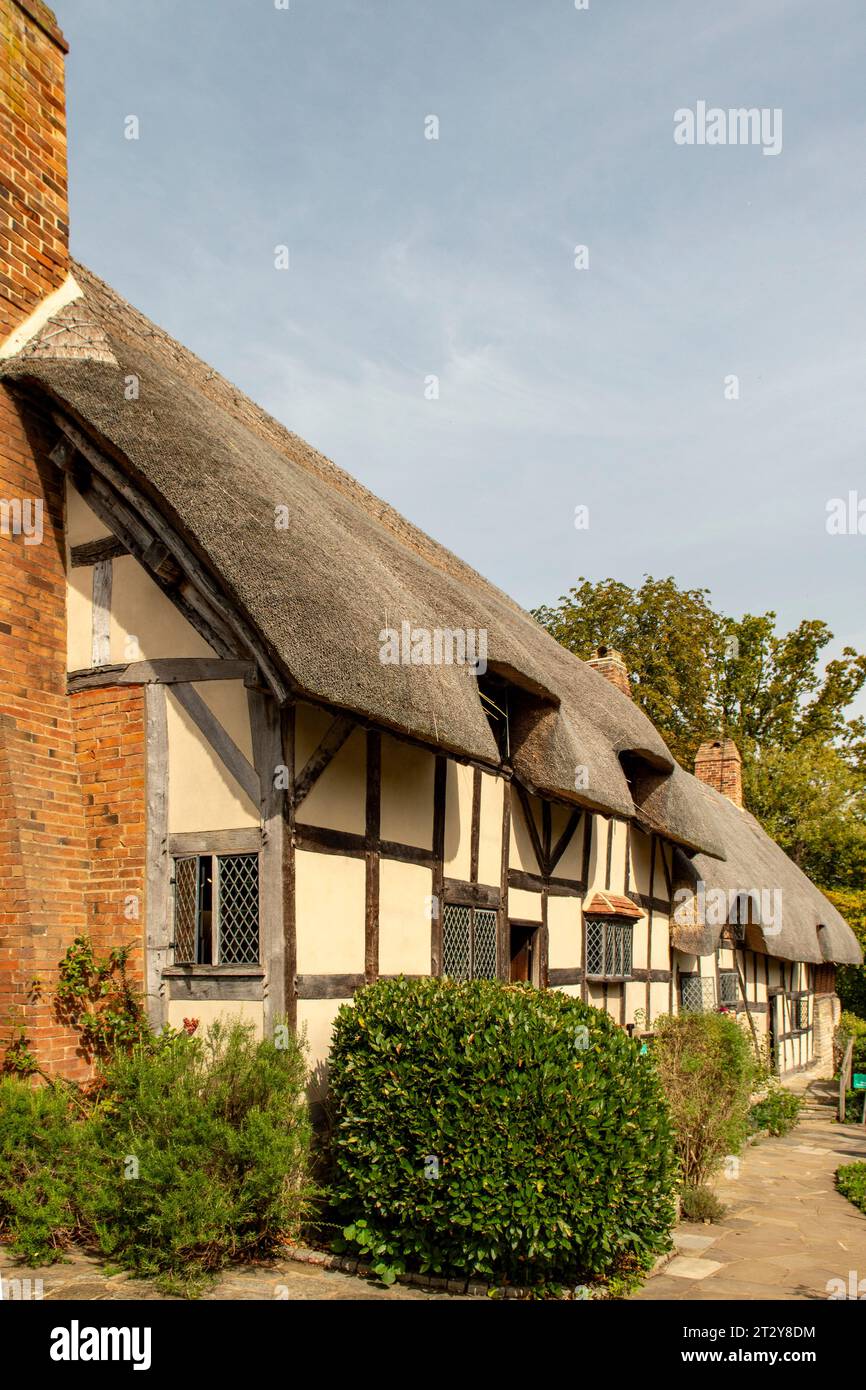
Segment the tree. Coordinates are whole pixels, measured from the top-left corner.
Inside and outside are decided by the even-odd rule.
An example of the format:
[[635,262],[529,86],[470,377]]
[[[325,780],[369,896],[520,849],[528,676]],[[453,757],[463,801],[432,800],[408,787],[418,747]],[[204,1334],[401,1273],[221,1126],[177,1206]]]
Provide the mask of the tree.
[[849,717],[850,704],[866,680],[866,657],[849,647],[822,668],[821,658],[833,635],[824,621],[805,619],[789,633],[777,633],[775,613],[729,618],[713,609],[706,589],[680,589],[672,577],[659,580],[646,576],[637,590],[610,578],[594,583],[584,578],[555,606],[538,608],[533,615],[560,643],[586,660],[600,644],[619,649],[631,675],[635,700],[655,724],[680,762],[690,769],[700,743],[717,735],[733,738],[742,753],[746,803],[770,833],[810,877],[825,887],[859,888],[866,880],[866,728],[862,719]]

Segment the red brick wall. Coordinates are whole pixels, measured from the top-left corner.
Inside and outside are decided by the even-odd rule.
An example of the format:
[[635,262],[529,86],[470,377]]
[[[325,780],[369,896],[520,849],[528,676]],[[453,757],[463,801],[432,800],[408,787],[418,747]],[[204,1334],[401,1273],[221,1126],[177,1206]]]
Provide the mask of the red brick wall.
[[103,952],[120,945],[132,944],[135,948],[130,958],[130,978],[143,988],[143,932],[146,850],[144,706],[143,686],[131,686],[82,691],[71,696],[77,758],[91,868],[85,895],[90,934]]
[[0,338],[6,337],[46,295],[63,283],[68,271],[68,219],[64,75],[64,42],[51,12],[37,0],[0,0]]
[[28,1003],[30,984],[37,975],[47,987],[53,971],[75,932],[85,927],[84,891],[89,869],[87,834],[79,781],[70,702],[66,692],[66,626],[62,480],[44,455],[51,439],[35,412],[21,408],[5,389],[0,389],[0,498],[28,498],[42,503],[43,536],[40,544],[26,544],[24,535],[0,535],[0,1043],[9,1039],[11,1022],[24,1020],[44,1065],[80,1072],[73,1035],[55,1023],[50,998]]
[[[43,1069],[83,1078],[89,1070],[73,1032],[56,1021],[53,996],[57,965],[77,933],[89,929],[99,952],[134,939],[140,946],[132,962],[140,977],[145,854],[143,698],[141,689],[114,689],[66,695],[66,595],[63,481],[47,457],[56,437],[48,421],[0,385],[0,501],[40,507],[42,538],[33,543],[8,524],[0,527],[0,1055],[18,1023],[22,1024]],[[50,10],[38,0],[0,0],[0,340],[21,323],[44,297],[62,284],[68,270],[63,41]],[[140,896],[139,919],[124,916],[129,894]]]

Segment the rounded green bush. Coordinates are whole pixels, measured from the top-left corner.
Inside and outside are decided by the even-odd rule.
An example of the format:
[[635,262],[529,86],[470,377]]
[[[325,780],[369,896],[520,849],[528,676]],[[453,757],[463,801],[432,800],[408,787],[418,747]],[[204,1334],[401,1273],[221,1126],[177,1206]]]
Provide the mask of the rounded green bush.
[[666,1246],[674,1217],[675,1160],[669,1117],[652,1060],[604,1013],[562,993],[494,982],[402,978],[369,986],[338,1012],[329,1065],[335,1118],[332,1140],[333,1196],[351,1246],[371,1256],[377,1267],[504,1277],[521,1284],[557,1282],[649,1263]]

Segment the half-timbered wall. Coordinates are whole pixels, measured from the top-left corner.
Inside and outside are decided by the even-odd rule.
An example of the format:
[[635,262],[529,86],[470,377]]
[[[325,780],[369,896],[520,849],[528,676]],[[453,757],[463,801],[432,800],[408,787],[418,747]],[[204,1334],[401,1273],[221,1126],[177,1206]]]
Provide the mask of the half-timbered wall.
[[[110,531],[70,484],[67,492],[68,650],[71,687],[90,700],[89,680],[96,678],[102,701],[144,690],[148,777],[147,983],[152,1018],[178,1026],[192,1016],[205,1025],[223,1010],[251,1020],[260,1032],[285,1016],[307,1035],[312,1066],[319,1068],[327,1055],[334,1015],[363,983],[382,977],[443,972],[443,919],[451,909],[496,915],[495,973],[510,979],[515,940],[532,940],[531,982],[565,991],[609,1012],[616,1023],[648,1032],[660,1014],[680,1009],[684,975],[712,982],[712,1004],[721,1002],[721,972],[738,970],[737,1010],[766,1045],[773,1020],[779,1069],[785,1073],[811,1060],[811,1033],[795,1000],[810,987],[807,973],[755,953],[724,946],[712,957],[689,957],[670,950],[672,846],[623,820],[544,801],[505,776],[460,761],[300,699],[280,711],[249,665],[219,659],[218,654],[133,556],[109,545]],[[260,853],[262,963],[256,968],[181,966],[172,960],[176,856],[221,850]],[[634,903],[631,970],[625,980],[588,972],[585,907],[600,893]]]

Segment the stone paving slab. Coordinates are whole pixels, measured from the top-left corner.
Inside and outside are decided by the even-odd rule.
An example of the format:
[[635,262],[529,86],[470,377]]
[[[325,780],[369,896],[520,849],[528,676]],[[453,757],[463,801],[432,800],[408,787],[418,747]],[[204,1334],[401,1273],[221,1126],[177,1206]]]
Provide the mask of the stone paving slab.
[[840,1164],[866,1159],[866,1130],[836,1124],[829,1106],[820,1114],[810,1114],[788,1135],[749,1146],[741,1156],[736,1179],[718,1179],[713,1190],[728,1209],[721,1225],[680,1224],[673,1236],[679,1255],[632,1297],[644,1300],[793,1300],[828,1299],[828,1281],[840,1278],[847,1283],[852,1268],[866,1277],[866,1216],[835,1190],[834,1173]]

